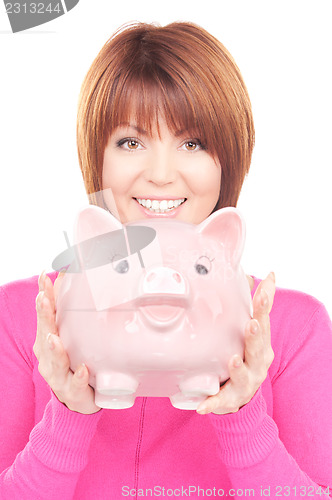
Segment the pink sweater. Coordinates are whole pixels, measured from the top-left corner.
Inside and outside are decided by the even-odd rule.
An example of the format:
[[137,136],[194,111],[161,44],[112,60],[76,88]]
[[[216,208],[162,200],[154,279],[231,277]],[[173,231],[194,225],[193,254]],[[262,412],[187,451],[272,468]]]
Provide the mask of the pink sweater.
[[[58,401],[38,372],[38,364],[32,349],[36,328],[35,298],[38,292],[37,277],[8,284],[0,288],[0,375],[2,383],[0,394],[0,498],[9,500],[110,499],[156,497],[219,497],[328,498],[325,488],[330,484],[332,498],[332,340],[331,324],[324,306],[312,297],[298,292],[277,289],[271,316],[272,341],[275,357],[267,378],[252,400],[234,415],[200,415],[193,411],[183,411],[173,408],[167,398],[138,398],[130,410],[102,410],[96,414],[87,416],[70,411]],[[56,272],[49,275],[54,282]]]

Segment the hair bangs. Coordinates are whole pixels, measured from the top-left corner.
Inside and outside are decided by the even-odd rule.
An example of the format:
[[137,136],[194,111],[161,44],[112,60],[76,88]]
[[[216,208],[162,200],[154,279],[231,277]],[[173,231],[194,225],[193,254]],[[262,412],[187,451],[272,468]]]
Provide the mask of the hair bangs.
[[176,135],[189,134],[195,139],[199,139],[204,146],[212,154],[216,153],[215,143],[209,132],[211,128],[211,118],[204,113],[206,109],[196,103],[197,97],[191,93],[188,86],[178,81],[160,68],[155,67],[139,72],[135,72],[134,68],[124,77],[118,80],[116,88],[112,90],[108,105],[109,116],[106,121],[109,135],[119,126],[125,124],[132,124],[146,132],[151,136],[157,131],[160,137],[159,119],[164,120],[171,133]]

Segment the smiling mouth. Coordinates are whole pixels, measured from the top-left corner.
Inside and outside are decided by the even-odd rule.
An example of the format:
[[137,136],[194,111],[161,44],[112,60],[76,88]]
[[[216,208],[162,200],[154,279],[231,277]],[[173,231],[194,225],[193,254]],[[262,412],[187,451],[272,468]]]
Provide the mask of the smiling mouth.
[[142,199],[134,198],[142,207],[154,213],[165,213],[170,212],[182,205],[187,199],[187,198],[176,199],[172,200],[162,200],[146,199]]

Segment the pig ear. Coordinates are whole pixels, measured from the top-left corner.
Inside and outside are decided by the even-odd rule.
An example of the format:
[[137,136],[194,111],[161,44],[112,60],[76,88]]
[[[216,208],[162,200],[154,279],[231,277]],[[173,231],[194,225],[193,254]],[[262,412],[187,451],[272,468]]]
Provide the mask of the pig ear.
[[230,262],[233,267],[238,267],[243,252],[245,237],[245,226],[244,221],[239,211],[236,208],[230,207],[219,210],[210,215],[205,221],[198,225],[197,231],[203,235],[213,239],[219,243],[224,247],[226,260],[228,262]]
[[80,211],[76,218],[74,226],[74,242],[78,243],[115,230],[123,229],[121,222],[108,212],[102,208],[92,205],[90,205]]
[[[123,228],[122,224],[115,217],[105,210],[94,205],[90,205],[79,212],[74,223],[74,237],[76,260],[76,265],[80,270],[93,262],[95,266],[99,262],[104,262],[106,255],[114,249],[107,244],[101,247],[98,245],[101,235],[107,234]],[[119,245],[124,245],[120,236],[119,242]]]
[[[88,261],[92,264],[90,256],[94,256],[94,265],[109,258],[110,251],[121,254],[126,251],[125,245],[122,241],[121,234],[114,239],[114,235],[111,239],[111,244],[109,247],[110,238],[107,238],[107,234],[113,233],[123,233],[123,225],[112,215],[102,208],[92,205],[82,208],[75,219],[73,236],[74,238],[74,244],[72,247],[66,238],[68,248],[54,259],[52,265],[53,269],[57,270],[66,269],[67,271],[75,273],[80,272],[84,269]],[[104,240],[104,245],[100,245],[100,240]],[[106,233],[106,238],[102,236]],[[122,231],[115,231],[121,229]]]

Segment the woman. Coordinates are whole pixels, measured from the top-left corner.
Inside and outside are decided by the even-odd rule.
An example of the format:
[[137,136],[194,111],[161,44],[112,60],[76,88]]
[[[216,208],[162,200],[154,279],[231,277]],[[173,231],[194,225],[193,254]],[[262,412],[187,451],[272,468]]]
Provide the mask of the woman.
[[[83,364],[72,374],[55,325],[55,303],[62,276],[43,274],[39,277],[9,284],[1,288],[1,335],[3,344],[0,367],[5,386],[2,396],[0,461],[2,469],[0,489],[3,498],[120,498],[124,496],[211,496],[328,497],[328,485],[332,483],[331,459],[332,441],[331,427],[332,399],[329,383],[332,372],[331,358],[332,346],[331,324],[324,306],[312,297],[293,291],[275,289],[273,272],[263,282],[248,276],[252,291],[254,314],[245,331],[245,359],[236,356],[229,361],[230,378],[217,395],[209,398],[195,412],[175,410],[166,398],[138,398],[134,406],[126,410],[101,410],[95,405],[93,390],[88,384],[88,369]],[[220,43],[201,28],[188,23],[177,23],[164,27],[137,24],[119,31],[105,45],[94,62],[83,84],[78,113],[78,151],[82,173],[90,202],[99,204],[113,213],[124,223],[147,217],[171,217],[197,224],[219,208],[236,205],[244,178],[249,168],[254,140],[254,131],[249,97],[239,71],[230,55]]]

